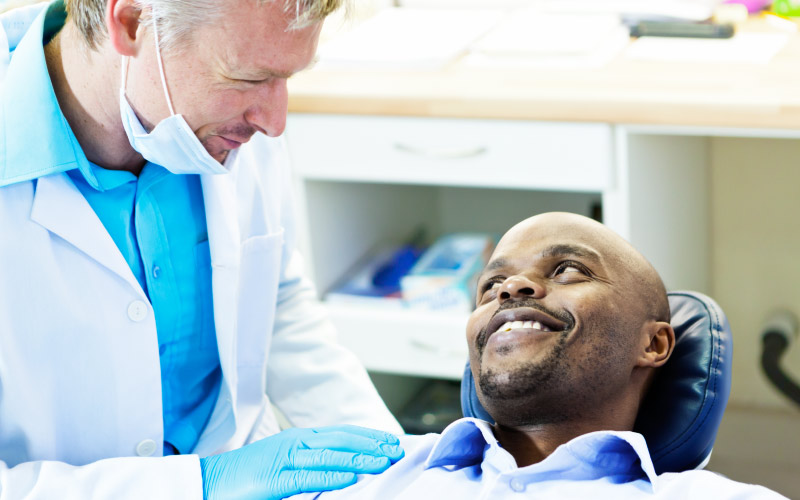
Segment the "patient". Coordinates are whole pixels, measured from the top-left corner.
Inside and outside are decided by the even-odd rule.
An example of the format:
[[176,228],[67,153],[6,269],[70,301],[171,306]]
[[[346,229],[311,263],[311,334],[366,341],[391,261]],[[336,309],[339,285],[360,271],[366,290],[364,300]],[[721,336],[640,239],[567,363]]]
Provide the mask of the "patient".
[[481,403],[497,423],[493,425],[474,419],[460,419],[439,435],[401,437],[407,456],[381,475],[360,477],[358,483],[347,489],[298,498],[412,499],[593,498],[715,498],[784,498],[763,487],[738,483],[708,471],[655,474],[644,437],[632,431],[638,408],[657,369],[669,360],[675,340],[665,288],[655,269],[623,239],[594,220],[571,214],[553,213],[536,216],[519,223],[504,235],[478,281],[477,306],[466,328],[472,369]]

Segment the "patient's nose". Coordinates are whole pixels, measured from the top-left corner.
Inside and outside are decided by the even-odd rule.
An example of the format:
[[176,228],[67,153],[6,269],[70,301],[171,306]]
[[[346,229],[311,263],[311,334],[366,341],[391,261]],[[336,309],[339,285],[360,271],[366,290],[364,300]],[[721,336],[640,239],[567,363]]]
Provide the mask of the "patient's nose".
[[537,283],[523,276],[518,275],[507,278],[502,284],[499,291],[498,298],[501,303],[511,299],[532,298],[541,299],[546,293],[544,287]]

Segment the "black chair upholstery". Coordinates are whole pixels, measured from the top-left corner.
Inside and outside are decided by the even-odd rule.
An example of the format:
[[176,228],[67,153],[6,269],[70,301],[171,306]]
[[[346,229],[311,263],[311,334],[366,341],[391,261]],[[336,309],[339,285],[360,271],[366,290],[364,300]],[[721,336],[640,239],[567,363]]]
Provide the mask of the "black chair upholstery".
[[[694,292],[670,292],[668,296],[671,309],[671,323],[676,335],[676,344],[671,358],[659,371],[640,409],[634,429],[645,437],[657,473],[672,472],[702,468],[708,461],[729,395],[731,383],[732,349],[732,337],[727,319],[717,304],[707,296]],[[467,363],[461,385],[461,401],[464,416],[480,418],[492,422],[492,418],[481,405],[477,397],[469,362]]]

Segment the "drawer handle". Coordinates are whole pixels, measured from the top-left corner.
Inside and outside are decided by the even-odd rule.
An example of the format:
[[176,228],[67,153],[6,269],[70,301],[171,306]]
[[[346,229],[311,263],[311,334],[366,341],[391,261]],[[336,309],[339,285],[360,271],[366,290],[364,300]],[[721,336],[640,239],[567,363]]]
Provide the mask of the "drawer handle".
[[446,348],[436,345],[431,344],[415,339],[408,339],[411,346],[417,349],[429,352],[439,356],[463,358],[466,359],[466,354],[458,349]]
[[430,148],[418,147],[395,141],[394,146],[395,150],[420,156],[433,159],[458,159],[476,157],[484,154],[488,151],[487,147],[483,146],[460,148]]

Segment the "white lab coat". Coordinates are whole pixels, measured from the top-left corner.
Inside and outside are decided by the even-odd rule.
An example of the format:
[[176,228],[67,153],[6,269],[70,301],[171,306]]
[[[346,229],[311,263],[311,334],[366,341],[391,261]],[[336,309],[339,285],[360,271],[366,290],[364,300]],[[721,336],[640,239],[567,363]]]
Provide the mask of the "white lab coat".
[[[279,431],[270,403],[278,407],[296,427],[351,423],[401,432],[397,423],[384,406],[355,356],[335,343],[335,333],[300,270],[301,265],[293,248],[294,238],[287,153],[283,141],[259,135],[242,147],[229,175],[201,176],[209,236],[215,325],[223,377],[219,398],[193,455],[162,457],[163,425],[158,341],[152,307],[108,232],[66,174],[54,174],[0,188],[0,500],[27,498],[92,499],[202,499],[199,456],[230,450]],[[20,21],[4,33],[0,26],[0,46],[14,47],[24,29]],[[0,78],[4,72],[7,52],[0,52]]]

